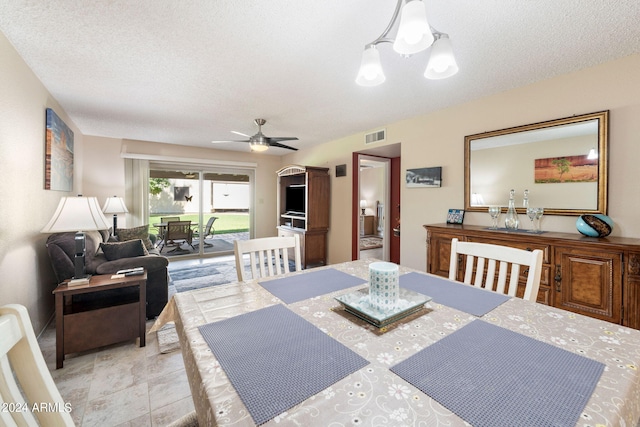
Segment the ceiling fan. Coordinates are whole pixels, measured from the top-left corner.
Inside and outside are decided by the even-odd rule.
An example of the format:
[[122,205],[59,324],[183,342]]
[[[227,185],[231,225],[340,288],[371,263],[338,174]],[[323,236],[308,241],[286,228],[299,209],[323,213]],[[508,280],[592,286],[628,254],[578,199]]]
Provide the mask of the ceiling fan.
[[258,127],[258,131],[255,135],[251,136],[235,131],[231,132],[250,138],[246,140],[232,140],[212,141],[212,143],[244,142],[250,143],[251,151],[264,151],[270,147],[278,147],[296,151],[299,149],[279,143],[282,141],[297,140],[299,139],[296,137],[268,137],[263,134],[260,127],[266,123],[266,119],[255,119],[254,122]]

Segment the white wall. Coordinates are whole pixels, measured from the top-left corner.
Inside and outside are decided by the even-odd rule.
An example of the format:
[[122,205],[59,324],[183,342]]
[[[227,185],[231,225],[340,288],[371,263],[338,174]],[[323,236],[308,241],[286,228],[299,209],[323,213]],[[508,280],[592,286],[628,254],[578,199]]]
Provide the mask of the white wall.
[[[26,306],[36,332],[41,330],[54,313],[54,299],[51,293],[56,283],[45,246],[47,236],[39,232],[52,216],[62,196],[74,195],[82,191],[81,177],[82,173],[83,136],[29,68],[19,56],[2,33],[0,33],[0,160],[2,175],[0,182],[0,270],[0,304],[18,303]],[[52,108],[56,113],[74,132],[74,182],[73,191],[68,193],[44,189],[45,136],[45,108]]]
[[360,175],[360,193],[359,200],[367,200],[367,207],[364,214],[371,215],[377,215],[377,206],[376,202],[385,203],[385,187],[386,183],[384,182],[385,174],[385,169],[382,167],[361,168]]
[[[596,111],[610,110],[609,153],[609,214],[615,223],[613,236],[640,237],[640,222],[637,218],[640,207],[637,184],[640,179],[640,170],[637,164],[640,157],[640,54],[498,94],[432,113],[389,124],[381,124],[375,128],[387,127],[387,144],[401,143],[401,167],[403,176],[407,169],[437,166],[443,166],[443,184],[442,188],[409,189],[401,185],[401,264],[422,270],[426,270],[426,232],[422,225],[445,222],[447,209],[464,207],[464,136]],[[352,187],[351,152],[365,150],[364,133],[371,130],[364,130],[359,134],[353,135],[312,148],[287,155],[283,162],[328,167],[333,171],[336,164],[348,163],[348,175],[344,178],[332,177],[331,214],[331,229],[328,236],[329,263],[348,261],[351,256],[351,195]],[[552,231],[575,232],[575,216],[547,216],[543,222],[544,228]],[[465,224],[490,225],[489,215],[482,213],[467,213]]]

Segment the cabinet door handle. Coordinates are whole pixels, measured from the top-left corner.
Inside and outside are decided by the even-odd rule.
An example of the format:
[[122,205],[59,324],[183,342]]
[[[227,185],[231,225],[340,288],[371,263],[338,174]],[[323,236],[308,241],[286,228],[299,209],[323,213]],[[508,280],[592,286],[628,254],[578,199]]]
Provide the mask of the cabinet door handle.
[[528,247],[527,246],[526,251],[532,252],[533,250],[533,249]]
[[561,273],[561,269],[560,265],[557,265],[556,268],[556,274],[554,278],[556,285],[556,290],[557,292],[561,292],[561,279],[562,281]]

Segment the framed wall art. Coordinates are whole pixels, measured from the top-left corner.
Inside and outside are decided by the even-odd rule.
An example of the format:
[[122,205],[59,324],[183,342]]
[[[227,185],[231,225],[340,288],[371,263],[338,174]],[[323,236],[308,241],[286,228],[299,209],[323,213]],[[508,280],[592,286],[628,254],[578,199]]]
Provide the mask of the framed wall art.
[[74,136],[73,132],[59,117],[52,109],[46,108],[46,126],[45,169],[45,189],[52,190],[69,192],[73,190],[74,152]]
[[407,169],[406,174],[406,186],[410,188],[431,187],[441,187],[442,181],[441,173],[442,171],[442,167],[429,167],[427,168]]
[[465,211],[461,209],[449,209],[447,216],[447,224],[461,224],[463,223]]

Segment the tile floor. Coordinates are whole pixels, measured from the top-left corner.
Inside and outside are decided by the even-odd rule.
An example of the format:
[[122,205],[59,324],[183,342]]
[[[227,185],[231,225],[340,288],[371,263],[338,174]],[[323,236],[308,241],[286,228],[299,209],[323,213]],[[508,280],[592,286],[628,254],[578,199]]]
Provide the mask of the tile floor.
[[[67,355],[62,369],[55,369],[55,322],[52,322],[38,340],[45,359],[55,382],[64,400],[72,404],[72,416],[77,426],[98,426],[102,427],[119,426],[165,426],[194,409],[181,352],[177,351],[160,355],[155,333],[147,334],[145,347],[140,348],[137,341],[131,341],[77,354]],[[154,321],[147,321],[147,332],[151,327]]]
[[[55,369],[55,322],[53,321],[39,337],[38,341],[54,380],[64,400],[72,404],[72,416],[77,426],[124,427],[165,426],[194,410],[181,352],[177,351],[166,354],[160,354],[155,333],[146,335],[146,347],[140,348],[137,340],[66,356],[63,369]],[[234,257],[218,257],[198,260],[171,261],[170,268],[186,264],[201,264],[232,259]],[[147,321],[147,332],[151,327],[154,321]]]

